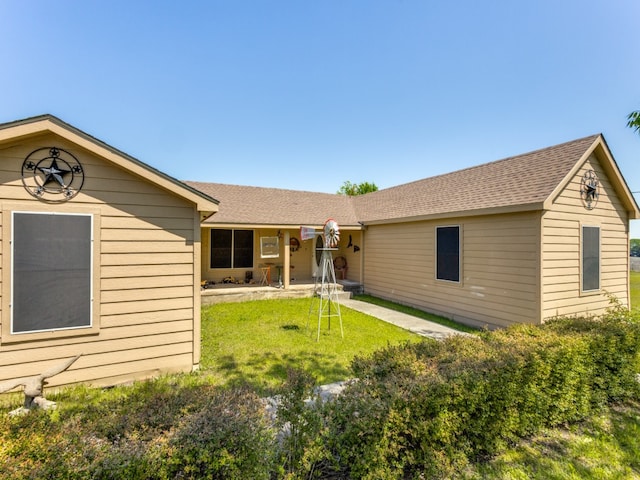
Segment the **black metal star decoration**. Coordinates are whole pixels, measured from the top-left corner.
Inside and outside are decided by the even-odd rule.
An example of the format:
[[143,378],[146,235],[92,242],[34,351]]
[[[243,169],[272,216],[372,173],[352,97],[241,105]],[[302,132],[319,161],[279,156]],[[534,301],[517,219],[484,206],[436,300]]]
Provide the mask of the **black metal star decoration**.
[[56,147],[45,147],[31,152],[23,162],[22,171],[23,185],[31,195],[40,200],[53,203],[57,203],[67,201],[78,194],[84,182],[84,171],[80,163],[74,155],[63,149]]

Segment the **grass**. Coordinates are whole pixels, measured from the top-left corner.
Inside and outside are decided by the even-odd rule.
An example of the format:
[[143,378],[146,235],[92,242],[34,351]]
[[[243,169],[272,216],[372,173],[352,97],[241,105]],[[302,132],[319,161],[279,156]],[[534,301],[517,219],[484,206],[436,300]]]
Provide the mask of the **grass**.
[[[213,385],[246,383],[263,395],[272,391],[285,380],[287,367],[303,368],[312,374],[321,385],[350,377],[349,365],[354,356],[367,354],[389,344],[421,340],[417,336],[348,308],[342,308],[343,340],[340,335],[339,323],[334,318],[330,330],[325,321],[321,326],[320,342],[316,342],[317,316],[308,317],[310,299],[270,300],[208,306],[202,309],[202,354],[201,371],[193,374],[167,376],[153,382],[142,382],[130,387],[100,389],[78,386],[47,394],[48,398],[59,402],[60,408],[51,414],[50,423],[35,416],[29,442],[43,442],[50,433],[51,425],[79,415],[69,428],[85,428],[90,435],[103,433],[106,439],[130,432],[132,419],[139,419],[138,432],[155,433],[170,430],[184,412],[191,411],[204,402]],[[471,465],[461,478],[468,480],[487,479],[640,479],[640,401],[616,405],[578,424],[549,430],[540,435],[523,440],[497,457]],[[359,299],[399,310],[431,321],[444,322],[448,321],[404,306],[365,296]],[[0,416],[20,405],[22,394],[0,395]],[[631,272],[631,305],[640,305],[640,272]],[[0,434],[9,435],[8,419],[0,422],[7,423]],[[0,441],[0,459],[7,453]],[[60,425],[59,436],[64,437],[65,426]]]
[[634,310],[640,310],[640,272],[630,271],[630,289],[631,305]]
[[389,344],[421,340],[421,337],[362,313],[344,307],[340,308],[345,339],[340,335],[340,324],[338,318],[332,318],[330,328],[326,318],[321,322],[320,339],[316,342],[318,323],[317,311],[309,315],[311,300],[307,298],[286,300],[262,300],[239,303],[218,304],[204,307],[202,311],[202,371],[220,383],[246,383],[263,393],[268,392],[285,380],[287,369],[293,367],[303,369],[312,374],[320,385],[347,379],[350,375],[349,365],[356,355],[366,355]]
[[492,460],[478,463],[468,470],[463,478],[467,480],[493,479],[562,480],[640,479],[640,403],[631,402],[624,405],[615,405],[600,414],[592,417],[581,423],[564,428],[553,429],[523,441]]
[[[523,440],[496,458],[474,465],[464,478],[468,480],[487,479],[538,480],[563,480],[640,479],[640,402],[637,401],[622,405],[614,405],[597,416],[592,417],[576,425],[550,430],[541,435]],[[640,311],[640,272],[631,272],[630,281],[631,306],[635,310]]]

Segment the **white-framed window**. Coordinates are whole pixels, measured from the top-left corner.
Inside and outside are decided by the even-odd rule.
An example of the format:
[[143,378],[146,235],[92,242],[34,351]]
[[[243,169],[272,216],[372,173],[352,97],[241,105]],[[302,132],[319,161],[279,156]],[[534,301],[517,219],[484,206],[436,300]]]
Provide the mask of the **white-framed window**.
[[254,230],[220,229],[211,229],[210,236],[210,268],[253,268],[254,242]]
[[275,236],[271,237],[260,237],[260,254],[261,258],[277,258],[280,256],[279,249],[279,237]]
[[11,215],[11,270],[10,331],[11,336],[43,332],[94,328],[93,319],[93,280],[94,250],[93,245],[94,219],[92,214],[47,212],[13,211]]
[[436,279],[459,283],[461,275],[461,244],[460,225],[454,225],[450,226],[440,226],[436,227]]
[[599,226],[582,225],[581,230],[581,290],[585,292],[600,291],[601,268],[600,239],[601,230]]

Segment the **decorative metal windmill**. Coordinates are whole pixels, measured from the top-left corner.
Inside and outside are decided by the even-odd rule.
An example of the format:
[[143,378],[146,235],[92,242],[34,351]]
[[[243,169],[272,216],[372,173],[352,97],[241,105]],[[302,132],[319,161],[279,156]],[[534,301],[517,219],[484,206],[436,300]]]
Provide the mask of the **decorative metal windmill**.
[[[328,319],[328,328],[331,329],[331,318],[336,316],[339,320],[342,339],[344,336],[340,308],[338,301],[337,285],[332,255],[332,251],[337,251],[340,235],[338,224],[332,219],[328,219],[325,223],[322,233],[323,239],[323,248],[319,249],[321,253],[319,268],[320,275],[316,276],[315,283],[314,294],[309,312],[309,319],[314,312],[314,306],[317,307],[318,322],[317,329],[317,341],[319,341],[320,335],[320,330],[323,318]],[[310,325],[308,319],[307,327]]]

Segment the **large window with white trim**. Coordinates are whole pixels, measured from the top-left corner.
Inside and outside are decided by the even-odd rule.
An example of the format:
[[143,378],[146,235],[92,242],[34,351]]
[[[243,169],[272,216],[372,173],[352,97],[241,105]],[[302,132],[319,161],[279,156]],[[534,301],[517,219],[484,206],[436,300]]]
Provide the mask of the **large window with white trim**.
[[600,227],[596,226],[588,226],[582,225],[582,232],[582,291],[587,292],[600,290]]
[[454,226],[446,226],[436,227],[436,279],[443,280],[454,282],[460,282],[460,225]]
[[253,268],[254,241],[254,230],[212,229],[210,237],[210,268]]
[[11,261],[11,334],[21,334],[92,327],[93,277],[93,215],[44,212],[17,212],[12,212]]

